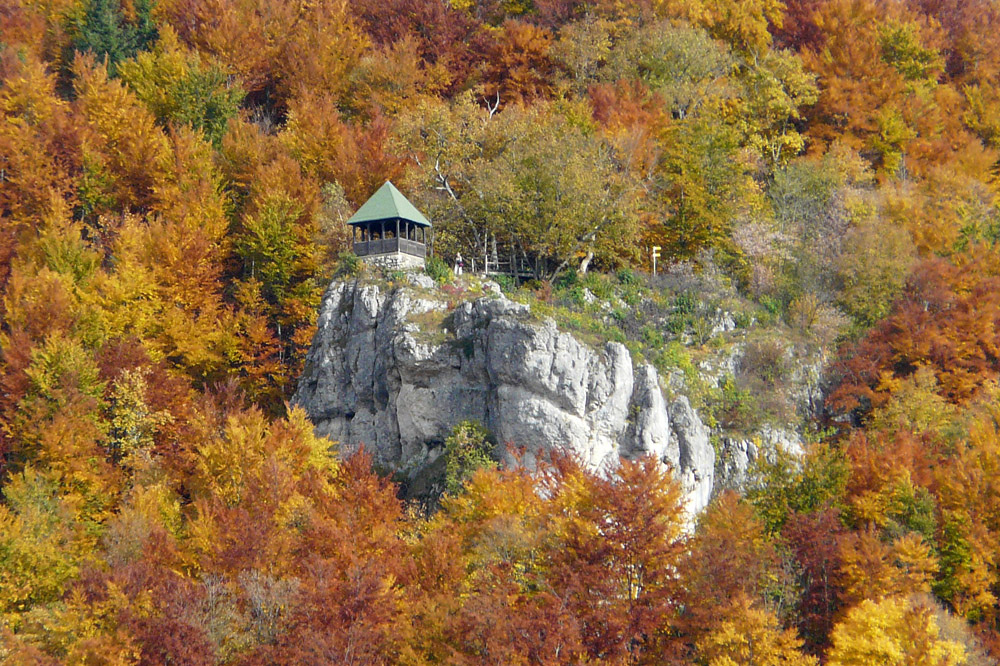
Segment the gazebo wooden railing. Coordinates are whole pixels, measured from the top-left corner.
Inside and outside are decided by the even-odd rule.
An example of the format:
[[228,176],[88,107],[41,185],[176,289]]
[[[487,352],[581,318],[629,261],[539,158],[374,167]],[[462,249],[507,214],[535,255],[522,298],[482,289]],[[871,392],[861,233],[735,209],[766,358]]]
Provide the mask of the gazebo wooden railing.
[[404,238],[388,238],[376,240],[353,242],[353,253],[359,257],[399,252],[421,258],[426,258],[426,244]]

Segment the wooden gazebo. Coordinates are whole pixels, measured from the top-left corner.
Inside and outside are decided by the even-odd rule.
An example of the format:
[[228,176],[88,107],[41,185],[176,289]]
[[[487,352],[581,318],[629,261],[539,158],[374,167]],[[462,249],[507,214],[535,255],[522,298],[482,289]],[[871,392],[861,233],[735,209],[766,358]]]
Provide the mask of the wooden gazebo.
[[427,252],[427,247],[432,240],[432,226],[429,220],[409,202],[406,197],[388,180],[359,209],[347,222],[352,228],[354,254],[367,261],[390,268],[423,267]]

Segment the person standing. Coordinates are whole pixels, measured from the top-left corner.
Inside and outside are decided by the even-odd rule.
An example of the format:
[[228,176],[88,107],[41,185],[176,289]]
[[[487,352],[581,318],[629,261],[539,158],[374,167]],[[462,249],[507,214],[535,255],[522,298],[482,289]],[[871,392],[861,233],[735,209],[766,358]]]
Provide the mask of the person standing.
[[464,261],[462,256],[460,252],[458,252],[455,258],[454,273],[457,277],[463,274],[464,265]]

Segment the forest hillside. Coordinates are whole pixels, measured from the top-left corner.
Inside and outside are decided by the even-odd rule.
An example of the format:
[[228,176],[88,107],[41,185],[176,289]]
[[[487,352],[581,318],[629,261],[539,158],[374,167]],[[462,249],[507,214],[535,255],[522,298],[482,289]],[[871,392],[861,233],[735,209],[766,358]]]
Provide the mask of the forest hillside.
[[[1000,4],[985,0],[0,0],[0,663],[21,664],[993,664],[1000,651]],[[456,422],[442,443],[444,482],[432,504],[408,500],[406,487],[364,449],[342,454],[290,400],[303,373],[327,285],[371,280],[391,293],[407,276],[365,269],[349,251],[348,216],[389,179],[435,224],[434,258],[426,267],[449,317],[484,283],[451,276],[445,261],[494,259],[518,270],[495,278],[497,289],[590,344],[618,344],[683,392],[711,430],[715,453],[750,442],[758,453],[691,524],[675,474],[653,457],[635,456],[601,472],[557,453],[531,472],[495,460],[504,445],[483,423]],[[796,407],[795,379],[810,366],[823,369],[807,410]],[[777,425],[797,430],[803,446],[793,455],[761,435]],[[740,364],[716,362],[739,337]],[[448,335],[444,321],[426,320],[427,335]]]

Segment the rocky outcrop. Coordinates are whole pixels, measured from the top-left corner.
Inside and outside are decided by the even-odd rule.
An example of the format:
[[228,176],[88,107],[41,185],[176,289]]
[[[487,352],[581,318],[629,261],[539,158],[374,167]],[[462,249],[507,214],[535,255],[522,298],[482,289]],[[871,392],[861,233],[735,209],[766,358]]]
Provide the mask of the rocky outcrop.
[[689,512],[697,512],[707,504],[712,493],[715,457],[707,429],[684,396],[668,402],[661,391],[658,374],[651,365],[636,362],[623,344],[611,342],[595,348],[558,329],[551,320],[536,320],[528,308],[494,293],[451,308],[437,289],[334,281],[324,297],[313,344],[293,402],[303,406],[316,425],[317,432],[339,442],[345,452],[364,445],[381,465],[415,479],[432,467],[443,451],[443,441],[457,422],[474,418],[490,428],[499,443],[498,455],[513,463],[508,447],[521,451],[519,464],[533,466],[555,449],[569,450],[592,469],[608,468],[622,459],[651,454],[673,469],[687,491]]

